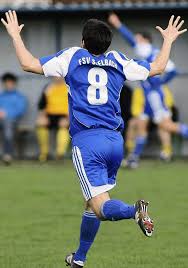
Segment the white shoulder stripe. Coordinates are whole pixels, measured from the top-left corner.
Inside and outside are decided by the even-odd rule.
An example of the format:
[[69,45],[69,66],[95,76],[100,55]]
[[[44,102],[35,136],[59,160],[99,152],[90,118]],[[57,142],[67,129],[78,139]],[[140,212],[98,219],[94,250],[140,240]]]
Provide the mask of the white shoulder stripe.
[[131,60],[127,59],[123,59],[118,52],[114,51],[109,52],[112,53],[117,61],[122,65],[124,74],[126,79],[130,81],[140,81],[145,80],[147,79],[149,74],[149,70],[147,70],[144,66],[140,65],[135,61],[132,58]]
[[57,57],[54,57],[48,61],[42,66],[44,73],[46,77],[52,77],[50,76],[61,77],[62,75],[62,71],[60,67],[59,63],[57,63]]
[[59,64],[60,64],[63,75],[64,78],[67,75],[69,68],[70,63],[72,58],[77,51],[83,48],[79,47],[73,47],[71,48],[66,50],[61,54],[57,57]]
[[123,58],[119,55],[119,53],[115,51],[110,52],[113,53],[114,56],[117,61],[122,65],[123,69],[123,71],[127,79],[129,80],[127,76],[127,70],[126,70],[129,65],[133,62],[135,61],[133,60],[126,59],[128,60],[121,59]]
[[130,61],[127,57],[126,60],[122,59],[122,58],[117,51],[111,51],[111,52],[114,56],[117,61],[124,67],[128,65],[129,64],[131,60]]

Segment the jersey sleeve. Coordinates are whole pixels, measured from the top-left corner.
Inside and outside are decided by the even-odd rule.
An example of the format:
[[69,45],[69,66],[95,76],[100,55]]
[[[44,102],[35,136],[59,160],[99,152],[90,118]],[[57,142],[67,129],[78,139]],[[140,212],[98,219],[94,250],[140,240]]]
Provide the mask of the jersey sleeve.
[[145,81],[148,77],[150,72],[151,66],[150,68],[150,63],[146,61],[139,61],[131,59],[131,60],[127,58],[124,54],[121,53],[116,51],[112,51],[113,54],[117,62],[122,66],[124,75],[125,75],[125,80],[132,81]]
[[47,77],[59,77],[63,76],[63,71],[61,67],[61,65],[56,54],[54,55],[47,56],[40,58],[40,63],[42,67],[44,74]]
[[81,49],[77,47],[72,47],[74,48],[69,48],[61,51],[56,54],[48,56],[42,57],[40,58],[40,62],[45,76],[48,77],[66,77],[66,76],[68,72],[70,63],[73,56],[78,49]]
[[128,60],[124,65],[124,68],[123,68],[125,76],[128,81],[144,81],[148,78],[150,71],[151,68],[149,62],[145,61]]

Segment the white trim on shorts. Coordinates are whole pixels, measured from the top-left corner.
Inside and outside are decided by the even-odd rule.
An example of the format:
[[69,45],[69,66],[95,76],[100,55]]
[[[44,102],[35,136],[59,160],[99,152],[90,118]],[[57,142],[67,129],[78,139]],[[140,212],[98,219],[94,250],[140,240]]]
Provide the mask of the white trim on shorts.
[[100,194],[107,192],[113,188],[115,187],[116,183],[114,184],[108,184],[100,186],[96,186],[96,187],[91,185],[87,176],[84,166],[80,149],[76,146],[74,146],[72,150],[73,158],[73,163],[76,170],[77,174],[79,178],[80,184],[84,197],[86,200],[87,201]]
[[[171,118],[172,115],[170,111],[166,110],[160,110],[160,112],[156,115],[153,117],[152,117],[152,121],[156,124],[157,124],[161,123],[164,119]],[[139,119],[144,120],[150,120],[148,119],[152,116],[147,115],[149,114],[142,113],[139,117]]]
[[[157,91],[152,91],[152,92],[148,94],[148,100],[153,113],[153,115],[152,119],[154,123],[158,124],[162,122],[163,120],[171,117],[171,113],[170,110],[169,110],[163,106],[163,103],[160,96]],[[147,114],[144,113],[139,116],[141,120],[146,120],[151,117]]]

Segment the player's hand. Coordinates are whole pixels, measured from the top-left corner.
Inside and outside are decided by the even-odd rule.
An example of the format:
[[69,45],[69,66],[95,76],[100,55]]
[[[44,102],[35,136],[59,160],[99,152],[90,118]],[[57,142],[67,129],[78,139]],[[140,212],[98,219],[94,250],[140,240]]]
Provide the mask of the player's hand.
[[6,116],[6,112],[2,110],[0,110],[0,119],[4,119]]
[[119,18],[115,13],[111,13],[108,18],[108,22],[114,27],[118,29],[119,28],[120,28],[122,23],[121,22]]
[[165,40],[167,40],[173,43],[179,36],[187,31],[187,29],[185,29],[181,30],[182,27],[184,23],[184,20],[181,20],[181,17],[179,16],[175,19],[174,15],[170,18],[168,26],[166,29],[163,29],[159,26],[156,27],[157,31],[158,29],[159,31]]
[[22,30],[24,26],[23,24],[19,25],[16,12],[14,11],[10,11],[9,9],[9,11],[5,13],[6,17],[6,19],[5,21],[2,17],[1,21],[5,27],[6,27],[7,31],[12,38],[18,36]]

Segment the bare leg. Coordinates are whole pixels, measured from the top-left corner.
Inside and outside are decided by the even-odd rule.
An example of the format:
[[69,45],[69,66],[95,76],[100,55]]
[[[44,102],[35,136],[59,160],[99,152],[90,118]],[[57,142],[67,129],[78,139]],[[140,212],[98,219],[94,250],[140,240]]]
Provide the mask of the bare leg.
[[147,119],[143,120],[139,119],[137,122],[138,132],[137,134],[135,147],[132,153],[128,158],[127,163],[127,167],[131,168],[133,169],[138,167],[138,163],[141,156],[143,152],[145,145],[147,141],[147,133],[148,121]]
[[104,203],[109,200],[110,200],[110,197],[108,192],[101,194],[93,198],[87,203],[88,207],[89,208],[94,212],[99,219],[103,220],[103,215],[101,213],[101,208]]
[[144,119],[143,121],[143,119],[139,119],[137,124],[138,126],[138,131],[137,136],[147,137],[148,133],[148,125],[149,121],[148,119]]
[[58,128],[59,126],[59,128],[57,132],[56,145],[57,146],[56,151],[57,158],[62,158],[66,153],[70,142],[69,131],[69,120],[67,116],[66,118],[62,118],[59,122]]
[[170,133],[167,131],[159,127],[158,130],[158,134],[160,138],[161,144],[161,149],[160,156],[162,160],[166,161],[170,161],[170,160],[172,156],[172,150],[173,152],[171,138],[171,133]]
[[159,127],[164,130],[171,133],[176,133],[177,135],[180,131],[180,123],[173,122],[170,118],[165,118],[167,119],[163,119],[163,121],[159,123]]
[[128,127],[126,135],[126,148],[129,155],[133,150],[135,146],[135,139],[137,134],[138,122],[139,119],[134,117],[134,118],[131,119],[128,124]]
[[40,112],[38,116],[36,124],[37,128],[36,130],[37,134],[38,141],[40,153],[39,158],[40,161],[42,162],[46,161],[48,156],[49,150],[49,131],[48,126],[49,122],[47,117],[45,113],[46,112]]

